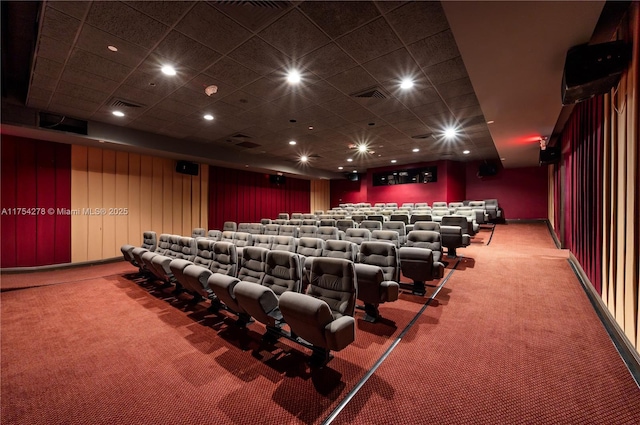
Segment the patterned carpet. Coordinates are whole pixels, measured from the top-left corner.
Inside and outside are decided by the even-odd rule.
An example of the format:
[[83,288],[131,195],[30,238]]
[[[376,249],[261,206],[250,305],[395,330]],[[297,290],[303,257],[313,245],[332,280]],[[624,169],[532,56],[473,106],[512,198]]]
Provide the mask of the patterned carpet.
[[[265,329],[257,323],[244,330],[237,329],[231,316],[208,314],[205,303],[191,307],[186,296],[176,300],[158,286],[136,282],[126,270],[104,269],[101,277],[86,269],[66,274],[60,284],[1,293],[1,424],[321,424],[387,349],[427,300],[404,292],[399,301],[381,306],[383,321],[375,325],[362,321],[362,311],[356,312],[358,326],[355,343],[335,355],[326,368],[317,371],[307,368],[307,351],[287,340],[268,347],[259,341]],[[394,350],[337,416],[335,423],[479,424],[534,423],[640,423],[640,393],[604,331],[566,260],[566,252],[556,250],[545,226],[532,224],[498,225],[490,245],[478,244],[458,251],[466,257]]]

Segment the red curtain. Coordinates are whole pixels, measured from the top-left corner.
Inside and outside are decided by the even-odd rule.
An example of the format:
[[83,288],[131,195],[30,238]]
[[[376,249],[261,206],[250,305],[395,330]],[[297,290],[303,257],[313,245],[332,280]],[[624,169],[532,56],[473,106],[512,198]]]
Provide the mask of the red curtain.
[[71,261],[71,219],[69,215],[57,214],[58,209],[71,209],[71,149],[69,145],[2,135],[1,203],[2,213],[0,225],[2,237],[0,238],[1,256],[0,267],[25,267],[67,263]]
[[602,95],[576,105],[561,135],[562,153],[561,163],[556,165],[554,173],[556,232],[561,241],[563,248],[567,248],[574,254],[597,291],[601,294],[601,279],[603,176],[603,142],[604,100]]
[[221,230],[225,221],[246,222],[259,222],[261,218],[276,219],[279,212],[293,213],[308,213],[310,208],[310,181],[286,177],[286,181],[282,184],[271,183],[270,176],[266,174],[216,167],[210,167],[209,182],[209,228]]

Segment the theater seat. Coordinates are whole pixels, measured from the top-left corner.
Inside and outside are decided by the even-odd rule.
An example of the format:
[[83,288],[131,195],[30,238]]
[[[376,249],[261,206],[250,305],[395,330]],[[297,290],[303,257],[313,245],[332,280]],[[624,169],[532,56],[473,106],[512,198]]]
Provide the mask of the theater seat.
[[326,241],[331,240],[339,240],[339,233],[337,227],[329,226],[319,226],[317,232],[317,237]]
[[206,230],[203,228],[194,228],[192,231],[192,233],[191,237],[193,238],[206,237]]
[[444,273],[444,265],[440,262],[434,261],[433,253],[431,249],[411,247],[402,247],[399,251],[401,269],[404,276],[413,280],[413,293],[419,295],[425,295],[425,281],[441,278]]
[[374,323],[380,316],[378,309],[379,304],[397,300],[399,292],[399,262],[397,248],[391,244],[379,242],[363,242],[360,248],[356,270],[358,285],[358,299],[364,302],[365,315],[364,320]]
[[237,222],[227,221],[225,222],[224,222],[222,231],[230,231],[234,232],[237,231]]
[[345,348],[355,340],[355,321],[353,317],[354,312],[357,284],[354,263],[348,260],[336,258],[321,258],[315,258],[311,272],[311,282],[305,294],[289,291],[282,294],[279,301],[279,307],[284,319],[291,329],[291,336],[302,338],[301,343],[309,345],[313,352],[310,365],[319,367],[323,366],[331,359],[330,350],[339,351]]
[[400,237],[397,231],[391,230],[375,230],[372,232],[371,239],[373,241],[377,241],[394,244],[396,247],[400,247]]
[[207,234],[207,238],[211,240],[218,241],[220,241],[222,237],[222,232],[219,230],[209,230]]
[[[278,298],[287,291],[300,292],[301,288],[301,276],[300,257],[294,253],[283,251],[269,251],[266,255],[264,270],[264,278],[259,282],[251,282],[245,279],[237,282],[233,290],[236,302],[245,313],[264,324],[269,328],[277,328],[283,319],[278,308]],[[266,335],[277,335],[274,329],[270,329]]]
[[196,243],[197,252],[193,262],[186,264],[186,260],[178,259],[173,260],[170,265],[178,284],[194,296],[193,302],[197,302],[201,301],[203,297],[210,298],[212,293],[207,284],[207,279],[213,273],[210,269],[214,256],[214,249],[215,241],[206,239],[198,239]]
[[[121,248],[121,252],[123,253],[124,259],[131,263],[133,266],[138,268],[140,272],[144,272],[142,265],[141,255],[145,252],[150,251],[155,251],[157,247],[157,236],[155,232],[151,231],[145,231],[143,234],[143,240],[140,247],[136,247],[132,245],[123,245]],[[134,250],[137,253],[134,255]]]
[[399,246],[406,244],[406,236],[407,236],[405,223],[401,221],[391,221],[383,223],[382,229],[386,231],[394,231],[398,233],[398,240]]
[[196,244],[196,239],[189,237],[177,236],[177,243],[172,242],[170,250],[165,253],[165,255],[157,255],[153,257],[151,261],[153,268],[152,272],[160,279],[168,283],[175,284],[176,282],[173,270],[170,268],[170,264],[173,259],[181,259],[191,263],[194,259],[197,251]]
[[275,238],[273,235],[268,235],[263,234],[259,235],[253,235],[254,246],[261,247],[269,249],[271,249],[273,242]]
[[420,248],[424,248],[432,250],[434,261],[440,262],[442,258],[442,253],[441,236],[439,232],[422,230],[413,230],[407,237],[407,242],[406,246]]
[[280,250],[293,252],[297,252],[297,240],[291,236],[274,236],[273,242],[270,250]]
[[492,221],[498,219],[502,217],[502,212],[499,207],[497,199],[486,199],[488,200],[484,200],[485,204],[485,210],[487,214],[489,220]]
[[359,246],[365,241],[369,241],[371,237],[371,233],[368,229],[362,228],[348,228],[345,232],[344,240],[354,243]]
[[441,236],[442,246],[447,248],[447,255],[451,257],[455,257],[457,255],[456,250],[458,248],[469,246],[470,242],[470,235],[464,232],[462,226],[440,226],[440,232]]

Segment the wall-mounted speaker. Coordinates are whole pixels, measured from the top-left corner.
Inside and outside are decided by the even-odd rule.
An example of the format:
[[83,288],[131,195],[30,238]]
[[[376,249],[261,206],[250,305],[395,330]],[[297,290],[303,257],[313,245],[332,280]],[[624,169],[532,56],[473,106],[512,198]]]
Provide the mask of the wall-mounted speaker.
[[561,151],[559,146],[547,146],[546,149],[540,151],[539,159],[540,165],[547,165],[556,163],[560,161]]
[[359,174],[357,173],[348,173],[347,172],[346,177],[349,181],[359,181]]
[[176,172],[189,175],[197,176],[199,172],[199,165],[196,163],[194,163],[186,161],[177,161],[176,166]]
[[491,163],[484,163],[479,166],[478,173],[477,172],[478,177],[487,177],[494,176],[498,173],[498,168],[495,164]]
[[607,92],[618,84],[621,74],[626,68],[631,56],[631,47],[620,40],[612,42],[593,45],[586,44],[573,47],[567,53],[564,69],[562,84],[562,104],[567,105],[577,103]]
[[270,175],[270,181],[272,184],[279,185],[284,185],[286,182],[286,177],[282,175]]

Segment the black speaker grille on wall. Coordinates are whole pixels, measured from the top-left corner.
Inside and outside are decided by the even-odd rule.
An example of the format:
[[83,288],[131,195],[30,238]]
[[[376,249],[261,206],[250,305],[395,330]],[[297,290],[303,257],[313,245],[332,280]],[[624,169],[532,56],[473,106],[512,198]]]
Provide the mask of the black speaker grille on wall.
[[270,181],[272,184],[281,185],[285,184],[286,180],[286,177],[282,175],[270,175]]
[[347,173],[346,176],[348,180],[353,181],[359,181],[359,174],[357,173]]
[[540,151],[539,159],[540,165],[546,165],[553,164],[559,162],[560,158],[560,146],[552,146],[554,147],[547,146],[546,149]]
[[196,163],[194,163],[186,161],[177,161],[176,166],[176,172],[183,174],[193,175],[194,176],[198,175],[199,171],[199,165]]
[[608,92],[611,88],[617,85],[622,73],[626,68],[629,61],[631,51],[630,46],[621,41],[612,42],[593,45],[586,44],[573,47],[567,53],[564,69],[562,84],[562,105],[567,105],[583,101],[595,96]]

